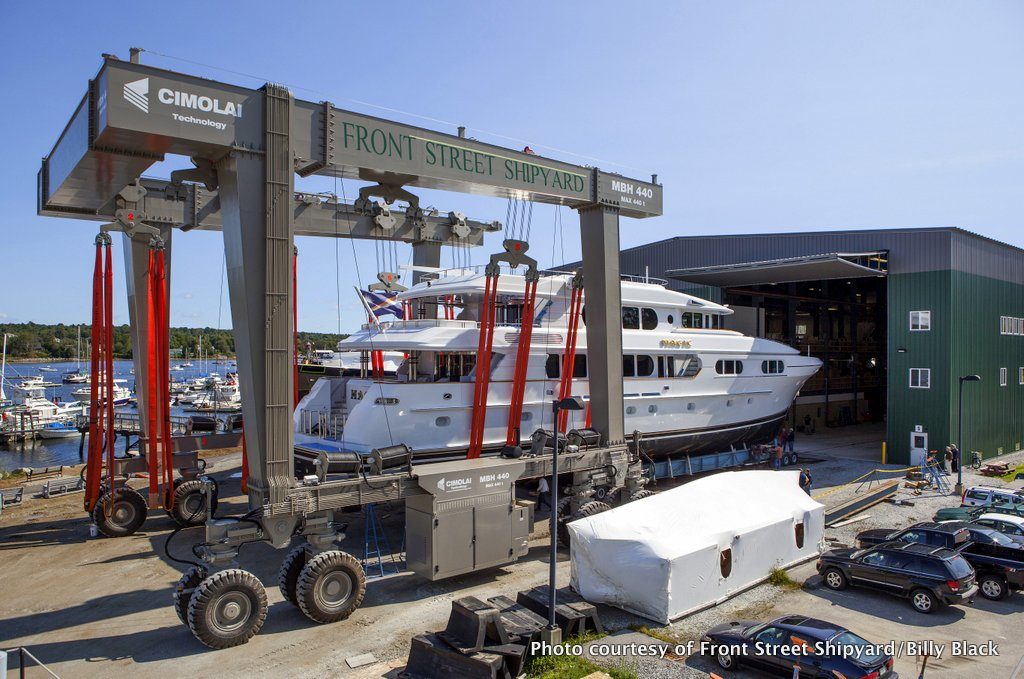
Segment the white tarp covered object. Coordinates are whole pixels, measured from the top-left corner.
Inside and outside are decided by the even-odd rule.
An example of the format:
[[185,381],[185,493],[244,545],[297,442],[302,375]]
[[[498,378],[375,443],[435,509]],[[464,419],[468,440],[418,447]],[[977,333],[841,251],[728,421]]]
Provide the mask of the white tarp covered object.
[[798,488],[798,471],[749,470],[715,474],[567,525],[571,534],[571,574],[573,588],[588,601],[606,603],[663,623],[722,601],[765,578],[774,566],[786,567],[816,555],[823,543],[824,507]]

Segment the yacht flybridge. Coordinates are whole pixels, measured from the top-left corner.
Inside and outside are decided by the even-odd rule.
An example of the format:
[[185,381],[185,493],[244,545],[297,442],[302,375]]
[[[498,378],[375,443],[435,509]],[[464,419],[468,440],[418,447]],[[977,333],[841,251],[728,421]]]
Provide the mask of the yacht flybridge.
[[[820,368],[821,362],[780,343],[724,329],[724,320],[733,310],[719,304],[668,289],[663,282],[629,277],[621,282],[622,356],[625,432],[640,431],[651,454],[719,452],[732,446],[764,442],[776,434],[800,387]],[[334,440],[340,449],[365,453],[374,448],[404,442],[419,456],[464,453],[469,446],[485,275],[471,270],[441,271],[396,297],[414,311],[416,318],[368,324],[338,344],[339,351],[372,352],[402,352],[406,357],[394,376],[372,375],[365,367],[359,376],[320,378],[296,410],[295,419],[297,449],[317,438]],[[572,274],[552,273],[541,276],[537,286],[532,336],[519,430],[525,443],[536,429],[554,430],[550,403],[559,396],[570,317]],[[491,372],[483,432],[483,450],[499,450],[505,443],[526,283],[525,276],[503,270],[498,277]],[[570,394],[589,400],[584,296]],[[587,426],[587,411],[570,412],[567,430]]]

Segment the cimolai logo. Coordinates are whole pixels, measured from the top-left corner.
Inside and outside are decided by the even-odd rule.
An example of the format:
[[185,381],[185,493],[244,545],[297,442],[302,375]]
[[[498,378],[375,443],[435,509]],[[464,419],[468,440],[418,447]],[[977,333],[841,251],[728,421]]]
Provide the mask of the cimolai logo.
[[[214,97],[162,87],[157,90],[157,99],[163,104],[205,113],[209,113],[240,118],[242,114],[243,104],[229,101],[224,102]],[[123,98],[144,113],[149,113],[149,101],[150,79],[148,77],[123,84]],[[221,130],[226,128],[227,124],[215,120],[172,112],[171,117],[176,121],[211,127]]]
[[126,101],[130,103],[145,113],[149,113],[149,101],[148,97],[149,87],[149,78],[144,78],[139,80],[127,83],[123,87],[123,95]]

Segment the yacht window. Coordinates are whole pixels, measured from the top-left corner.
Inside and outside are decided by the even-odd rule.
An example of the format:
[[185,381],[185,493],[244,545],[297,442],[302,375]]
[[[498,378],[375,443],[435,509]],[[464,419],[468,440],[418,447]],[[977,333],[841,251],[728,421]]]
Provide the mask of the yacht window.
[[742,361],[736,360],[720,360],[716,362],[716,372],[721,375],[737,375],[742,373],[743,369],[743,365]]
[[708,327],[719,329],[723,327],[723,316],[718,314],[714,314],[709,316],[710,323]]
[[667,357],[663,356],[657,356],[658,376],[660,378],[674,376],[674,357],[670,356]]
[[548,354],[545,366],[546,376],[551,379],[556,379],[560,377],[560,354]]
[[640,329],[640,310],[636,307],[622,307],[622,329]]
[[674,317],[672,314],[668,314],[666,319],[668,324],[673,324],[674,322]]
[[658,316],[656,311],[651,308],[642,308],[642,329],[647,330],[654,330],[658,325]]
[[587,356],[577,353],[574,360],[573,369],[573,378],[583,378],[587,377]]
[[654,372],[654,361],[652,357],[648,355],[638,355],[636,358],[636,375],[639,377],[646,377],[651,376]]
[[784,372],[784,362],[780,360],[766,360],[762,361],[761,368],[762,372],[766,374],[780,374]]
[[685,354],[673,357],[676,370],[674,374],[676,377],[689,378],[695,377],[699,372],[701,368],[700,360],[696,354]]
[[623,355],[623,377],[633,377],[636,375],[635,364],[635,357],[631,355]]

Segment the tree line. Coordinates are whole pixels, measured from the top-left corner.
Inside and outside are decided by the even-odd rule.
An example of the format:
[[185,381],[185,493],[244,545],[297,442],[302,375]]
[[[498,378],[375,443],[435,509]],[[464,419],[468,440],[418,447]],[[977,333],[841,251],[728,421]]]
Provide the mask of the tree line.
[[[78,328],[81,327],[81,357],[84,362],[89,360],[90,325],[40,324],[30,323],[0,324],[0,333],[11,334],[7,341],[7,357],[15,359],[39,358],[56,360],[60,359],[75,360],[78,343]],[[171,356],[177,358],[187,357],[196,358],[201,336],[204,355],[224,357],[233,357],[235,352],[233,335],[231,329],[172,327],[170,331],[169,342]],[[299,331],[299,344],[304,352],[309,341],[317,349],[334,349],[338,341],[346,336],[327,333],[303,332]],[[128,324],[114,327],[113,336],[115,358],[132,359],[132,348]]]

